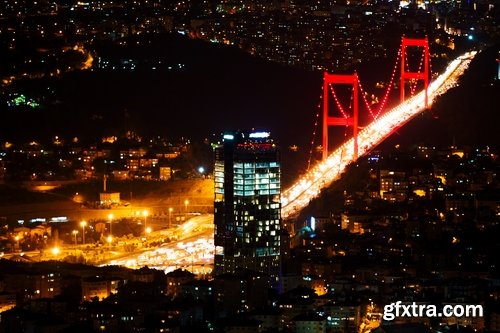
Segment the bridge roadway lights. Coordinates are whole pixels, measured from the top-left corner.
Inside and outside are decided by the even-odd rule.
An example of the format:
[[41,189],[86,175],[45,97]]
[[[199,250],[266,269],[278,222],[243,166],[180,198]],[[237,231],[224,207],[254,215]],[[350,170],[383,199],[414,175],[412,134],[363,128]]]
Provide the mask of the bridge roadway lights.
[[[324,73],[323,88],[323,127],[322,134],[323,132],[322,142],[323,152],[322,157],[324,161],[327,158],[329,149],[328,148],[328,132],[329,126],[349,126],[353,127],[354,149],[354,153],[355,159],[357,159],[358,153],[358,108],[359,110],[358,101],[358,77],[356,73],[349,75],[330,74],[326,72]],[[328,89],[330,84],[337,84],[352,85],[353,89],[353,117],[334,117],[329,115],[329,93]]]
[[[400,102],[403,103],[405,98],[405,80],[424,80],[425,102],[425,107],[428,108],[428,96],[429,74],[429,47],[427,35],[424,39],[412,39],[402,36],[401,65],[401,71],[400,94]],[[406,46],[424,47],[424,66],[423,73],[419,72],[410,72],[405,70]]]
[[[284,220],[294,217],[315,198],[327,187],[334,181],[340,178],[347,165],[355,161],[352,156],[343,155],[343,148],[336,148],[327,159],[318,163],[290,187],[282,192],[281,199],[281,215]],[[424,92],[422,91],[412,98],[399,105],[395,106],[384,114],[360,130],[359,134],[361,153],[365,153],[372,149],[379,144],[391,134],[394,128],[402,126],[422,111],[426,105],[422,105]],[[466,53],[451,61],[443,73],[435,78],[429,88],[430,100],[445,93],[451,88],[458,84],[458,79],[468,67],[477,52]],[[345,143],[351,144],[351,139],[347,139]]]

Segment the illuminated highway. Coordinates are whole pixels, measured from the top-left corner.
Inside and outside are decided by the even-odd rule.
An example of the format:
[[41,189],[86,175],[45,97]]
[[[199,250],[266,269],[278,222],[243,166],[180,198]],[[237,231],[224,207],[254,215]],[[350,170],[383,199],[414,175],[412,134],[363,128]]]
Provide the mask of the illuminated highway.
[[[319,163],[287,190],[282,193],[282,217],[286,219],[299,213],[313,198],[317,197],[322,189],[329,186],[332,182],[340,178],[348,165],[355,161],[354,154],[354,140],[351,138],[331,153],[328,158]],[[390,110],[361,130],[358,135],[359,156],[366,154],[396,130],[425,109],[425,94],[423,89],[421,92]],[[431,105],[434,99],[456,85],[459,78],[468,67],[477,52],[469,52],[457,58],[450,63],[443,74],[438,77],[428,87],[429,105]]]
[[7,253],[0,253],[0,258],[17,260],[24,258],[29,261],[61,260],[69,256],[82,255],[87,263],[100,266],[113,265],[125,266],[134,270],[145,266],[169,272],[178,268],[185,268],[196,274],[207,274],[212,272],[214,248],[214,232],[213,215],[206,214],[193,217],[184,223],[174,227],[151,232],[138,237],[114,237],[112,241],[105,244],[77,244],[62,244],[49,248],[45,251],[30,251]]

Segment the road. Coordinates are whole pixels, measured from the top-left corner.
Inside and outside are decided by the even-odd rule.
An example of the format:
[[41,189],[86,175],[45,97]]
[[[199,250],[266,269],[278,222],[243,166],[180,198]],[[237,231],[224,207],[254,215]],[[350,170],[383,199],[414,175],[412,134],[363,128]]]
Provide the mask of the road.
[[[211,272],[213,263],[213,254],[214,250],[213,235],[213,215],[202,215],[193,218],[178,227],[166,230],[161,230],[147,236],[144,248],[132,254],[126,254],[119,257],[102,261],[99,265],[118,265],[130,268],[135,269],[145,266],[152,268],[160,269],[168,272],[178,268],[183,267],[191,271],[196,274],[206,274]],[[166,238],[173,239],[173,241],[157,246],[151,246],[152,243],[156,243],[160,240]]]
[[58,246],[56,251],[53,247],[42,252],[36,251],[2,254],[0,257],[7,259],[14,259],[19,256],[29,261],[58,260],[71,256],[83,256],[87,262],[101,266],[110,265],[119,265],[134,269],[146,266],[168,272],[180,267],[186,268],[196,274],[206,274],[212,271],[214,246],[213,239],[213,215],[207,214],[193,217],[184,223],[172,228],[159,230],[139,237],[114,239],[111,243],[99,246],[95,244],[78,245],[70,244]]

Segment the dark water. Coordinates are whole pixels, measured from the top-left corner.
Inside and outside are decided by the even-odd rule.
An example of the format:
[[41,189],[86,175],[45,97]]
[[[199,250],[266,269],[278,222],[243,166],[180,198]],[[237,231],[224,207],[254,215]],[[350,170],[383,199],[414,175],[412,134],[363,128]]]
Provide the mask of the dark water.
[[450,90],[436,101],[430,110],[418,116],[402,128],[385,142],[382,146],[397,144],[408,145],[422,144],[439,145],[452,145],[482,147],[487,146],[500,148],[500,138],[498,126],[500,122],[500,80],[495,80],[498,65],[496,60],[500,46],[496,45],[478,54],[469,67],[468,71],[464,74],[460,81],[460,85]]
[[[177,137],[204,138],[228,129],[264,128],[272,131],[275,137],[280,138],[286,143],[308,141],[312,132],[312,126],[321,86],[321,74],[288,68],[260,60],[234,48],[167,36],[163,39],[155,39],[153,45],[144,46],[142,51],[144,55],[157,53],[159,58],[185,64],[185,70],[179,71],[155,70],[90,72],[70,73],[60,80],[45,83],[56,91],[57,104],[46,105],[45,110],[4,112],[6,116],[0,125],[1,139],[14,138],[24,139],[52,135],[97,137],[110,134],[119,135],[129,128],[147,136],[158,135]],[[129,50],[120,56],[137,56],[138,50]],[[39,90],[44,87],[41,81]]]
[[[258,128],[270,130],[284,148],[291,144],[299,145],[303,153],[309,150],[322,82],[321,74],[280,66],[251,56],[235,48],[195,41],[173,36],[155,36],[150,43],[132,48],[118,50],[101,45],[97,47],[97,54],[113,58],[158,59],[186,65],[183,71],[153,70],[119,71],[89,71],[69,74],[58,80],[41,80],[27,85],[33,90],[50,89],[56,91],[42,109],[34,111],[4,110],[0,127],[0,140],[15,140],[42,139],[57,135],[71,137],[98,138],[105,135],[121,135],[127,130],[134,130],[145,136],[158,135],[177,138],[181,136],[200,139],[220,134],[223,130]],[[448,144],[454,140],[458,144],[481,145],[494,145],[499,143],[496,127],[499,121],[499,82],[491,79],[496,73],[498,46],[482,52],[472,64],[461,85],[443,96],[431,110],[411,122],[388,140],[388,144],[394,143],[413,144],[417,143]],[[381,66],[375,64],[359,69],[361,77],[373,82],[379,79]],[[345,129],[333,130],[335,144],[350,134]],[[388,77],[393,59],[383,59]],[[366,121],[366,111],[361,107],[361,121]],[[318,145],[321,131],[320,125],[317,134]]]

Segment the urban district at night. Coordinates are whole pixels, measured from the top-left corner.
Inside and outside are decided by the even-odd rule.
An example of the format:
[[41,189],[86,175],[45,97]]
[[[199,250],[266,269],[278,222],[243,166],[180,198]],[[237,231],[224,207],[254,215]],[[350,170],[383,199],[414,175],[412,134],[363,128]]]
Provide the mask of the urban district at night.
[[0,333],[134,333],[461,333],[500,333],[500,0],[86,0],[0,0]]

